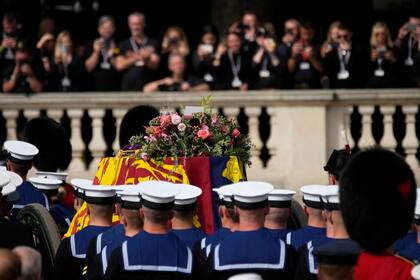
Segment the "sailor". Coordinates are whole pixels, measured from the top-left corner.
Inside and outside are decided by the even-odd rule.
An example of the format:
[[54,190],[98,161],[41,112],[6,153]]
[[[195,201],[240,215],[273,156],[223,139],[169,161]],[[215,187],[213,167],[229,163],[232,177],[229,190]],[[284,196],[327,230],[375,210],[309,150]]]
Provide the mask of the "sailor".
[[90,180],[80,179],[74,179],[70,182],[76,186],[83,195],[84,199],[87,203],[87,208],[89,212],[90,220],[88,226],[67,238],[63,239],[58,249],[56,254],[53,279],[82,279],[83,274],[87,271],[83,271],[87,249],[90,241],[101,233],[109,229],[112,225],[112,217],[114,212],[115,194],[115,190],[110,186],[94,186]]
[[197,212],[197,198],[201,195],[202,191],[201,189],[195,186],[184,184],[177,184],[177,187],[180,188],[180,192],[175,198],[174,209],[174,216],[172,219],[172,232],[174,233],[188,246],[192,249],[193,245],[198,241],[205,237],[205,233],[200,229],[194,226],[194,218]]
[[173,211],[175,196],[181,191],[178,187],[172,183],[159,181],[142,182],[142,207],[140,211],[141,215],[144,220],[143,230],[138,234],[124,242],[121,247],[116,248],[111,255],[105,275],[104,279],[186,279],[193,279],[198,278],[197,271],[197,262],[194,257],[190,248],[172,232],[170,230],[169,223],[173,216]]
[[315,248],[313,254],[318,263],[318,272],[317,279],[322,280],[354,280],[354,275],[353,271],[361,251],[360,246],[355,242],[349,239],[337,239]]
[[0,248],[12,249],[17,246],[26,246],[35,247],[35,239],[32,233],[30,228],[16,221],[8,219],[8,217],[4,213],[8,214],[7,204],[12,195],[16,195],[16,188],[20,186],[23,182],[21,177],[17,174],[10,171],[0,170],[0,194],[1,204],[0,223],[1,233],[0,244]]
[[399,251],[399,255],[414,261],[417,263],[420,263],[420,188],[417,188],[416,208],[415,209],[414,222],[416,230],[417,238],[411,244],[407,244],[405,248]]
[[201,258],[199,259],[205,260],[209,254],[213,246],[218,244],[231,233],[235,231],[239,224],[239,219],[238,215],[234,212],[233,195],[233,190],[234,186],[232,184],[213,189],[218,195],[218,203],[219,205],[218,210],[221,221],[222,227],[217,230],[212,234],[208,236],[201,239],[199,243],[195,244],[194,248],[194,252],[199,254]]
[[35,188],[33,184],[27,181],[27,175],[32,166],[32,160],[38,153],[38,148],[31,144],[26,142],[14,140],[4,142],[4,148],[7,152],[7,158],[6,165],[8,170],[18,174],[22,178],[23,182],[17,189],[20,197],[19,200],[14,203],[11,215],[16,216],[21,209],[28,204],[33,203],[38,203],[49,209],[49,205],[47,197],[42,192]]
[[354,273],[355,279],[411,279],[411,270],[414,264],[406,259],[394,254],[392,246],[395,241],[406,234],[411,225],[414,215],[416,192],[416,182],[413,172],[405,160],[396,153],[379,148],[372,148],[357,153],[349,162],[341,174],[340,183],[340,209],[350,238],[360,244],[363,250],[359,257]]
[[308,218],[308,224],[297,230],[291,232],[286,235],[286,243],[293,246],[297,250],[303,245],[311,241],[320,239],[325,238],[326,232],[326,225],[325,220],[322,213],[324,206],[321,199],[321,195],[326,186],[322,185],[309,185],[301,187],[301,191],[303,195],[304,211]]
[[270,230],[273,235],[277,238],[280,238],[284,240],[287,234],[292,231],[292,230],[287,227],[288,220],[291,214],[290,210],[291,206],[292,198],[296,192],[291,190],[283,189],[275,189],[269,193],[268,198],[269,208],[269,212],[265,219],[265,227]]
[[326,237],[312,240],[300,248],[298,252],[299,258],[295,275],[295,279],[299,280],[312,279],[317,280],[318,264],[313,254],[314,249],[327,243],[337,240],[344,240],[349,239],[342,217],[340,209],[339,196],[339,187],[335,185],[333,186],[325,186],[321,195],[324,206],[324,215],[326,222]]
[[143,221],[140,216],[141,200],[141,189],[142,183],[135,185],[117,186],[113,188],[117,191],[117,200],[116,207],[120,217],[120,224],[117,225],[93,238],[90,242],[86,256],[86,262],[87,272],[84,278],[90,280],[97,279],[101,279],[105,273],[108,261],[114,249],[122,245],[123,242],[139,233],[143,227]]
[[67,230],[75,213],[74,209],[69,207],[61,202],[58,197],[59,195],[59,190],[65,181],[66,176],[67,178],[67,173],[45,172],[37,172],[38,177],[32,177],[28,179],[36,188],[42,192],[47,196],[50,207],[50,213],[57,225],[60,233],[65,233]]
[[283,240],[274,237],[270,231],[264,227],[265,216],[268,212],[268,194],[274,189],[270,183],[246,181],[233,184],[234,211],[239,215],[239,225],[236,231],[229,235],[213,248],[208,258],[208,274],[207,279],[227,279],[232,276],[242,273],[257,273],[264,279],[291,279],[294,272],[295,264],[294,252],[289,249]]

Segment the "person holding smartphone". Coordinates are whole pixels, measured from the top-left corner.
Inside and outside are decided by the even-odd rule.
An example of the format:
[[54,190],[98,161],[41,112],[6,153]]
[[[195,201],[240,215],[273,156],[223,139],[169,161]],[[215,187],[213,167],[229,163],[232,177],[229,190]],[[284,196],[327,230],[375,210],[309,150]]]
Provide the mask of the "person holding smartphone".
[[320,78],[323,71],[319,53],[319,48],[314,45],[312,41],[315,33],[314,29],[310,23],[302,23],[299,29],[300,35],[300,39],[293,44],[291,50],[291,55],[287,63],[288,70],[291,76],[294,88],[299,89],[307,89],[320,88]]
[[217,77],[217,89],[234,90],[239,90],[244,91],[248,90],[250,77],[252,68],[251,64],[251,60],[248,53],[243,50],[242,46],[241,35],[231,31],[226,37],[226,43],[219,44],[212,64]]
[[256,41],[258,45],[258,49],[252,59],[253,72],[255,80],[255,89],[267,89],[282,88],[284,83],[283,78],[281,64],[277,50],[277,45],[274,39],[270,36],[265,28],[260,27],[257,31],[257,37]]
[[418,51],[419,39],[420,39],[416,31],[417,27],[420,26],[420,16],[415,15],[409,17],[408,21],[399,29],[398,35],[395,44],[397,54],[398,76],[398,80],[400,81],[399,86],[404,87],[413,87],[417,86],[415,82],[416,78],[416,75],[413,76],[413,67],[415,63],[416,55]]
[[100,17],[98,24],[98,28],[99,38],[95,39],[94,42],[87,47],[85,65],[87,72],[91,74],[92,82],[92,89],[95,91],[117,91],[120,85],[119,74],[115,68],[115,57],[117,53],[116,44],[113,37],[115,32],[115,26],[114,19],[110,16],[105,16]]
[[211,25],[206,25],[203,29],[200,42],[192,56],[192,60],[194,72],[197,76],[197,77],[202,79],[212,89],[214,88],[215,80],[215,75],[212,68],[212,64],[219,39],[217,30]]

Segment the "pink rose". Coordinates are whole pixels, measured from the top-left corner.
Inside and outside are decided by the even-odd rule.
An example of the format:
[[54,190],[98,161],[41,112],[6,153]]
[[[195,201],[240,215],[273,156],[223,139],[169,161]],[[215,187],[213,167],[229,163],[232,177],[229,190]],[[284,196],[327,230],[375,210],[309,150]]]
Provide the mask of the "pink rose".
[[181,116],[180,116],[177,114],[172,114],[171,116],[171,120],[172,124],[176,125],[180,124],[182,120]]
[[208,128],[207,130],[203,129],[201,129],[197,132],[197,136],[201,138],[203,140],[205,140],[209,135],[210,134]]
[[223,125],[221,128],[221,132],[223,135],[227,135],[229,132],[229,127],[227,125]]
[[204,130],[209,130],[209,127],[206,125],[202,125],[201,129]]
[[180,132],[184,132],[186,128],[186,125],[183,123],[179,123],[177,127]]
[[141,159],[145,161],[148,161],[149,159],[148,155],[146,155],[148,154],[144,152],[140,154]]
[[213,116],[211,122],[211,123],[213,126],[219,124],[219,120],[217,116]]
[[235,128],[232,133],[232,137],[236,138],[240,135],[240,131],[236,128]]
[[160,117],[160,126],[165,126],[171,123],[171,116],[169,115],[163,115],[161,116]]

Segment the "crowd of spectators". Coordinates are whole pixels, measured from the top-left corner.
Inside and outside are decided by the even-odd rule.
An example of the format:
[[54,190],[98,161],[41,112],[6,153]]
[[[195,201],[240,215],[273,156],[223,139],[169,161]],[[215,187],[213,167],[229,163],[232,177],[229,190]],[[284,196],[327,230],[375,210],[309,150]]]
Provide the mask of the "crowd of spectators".
[[[164,91],[246,90],[253,89],[309,89],[332,88],[367,88],[420,87],[420,16],[411,16],[394,37],[385,22],[377,22],[373,24],[368,48],[360,46],[352,41],[353,33],[349,26],[339,21],[332,22],[326,34],[316,34],[316,28],[309,22],[291,18],[285,21],[281,36],[277,36],[275,27],[270,22],[261,22],[254,12],[246,12],[240,21],[232,23],[226,35],[221,37],[213,25],[203,26],[199,43],[195,46],[191,45],[184,30],[178,26],[170,26],[165,32],[161,40],[149,37],[145,32],[146,18],[144,14],[137,12],[129,14],[127,23],[131,36],[119,43],[115,39],[115,23],[113,17],[105,15],[99,18],[97,30],[98,37],[85,46],[75,46],[71,33],[65,29],[56,33],[54,21],[48,18],[41,20],[37,42],[33,42],[23,35],[21,24],[16,13],[8,12],[3,15],[0,52],[0,72],[2,79],[2,91],[10,93],[64,92],[83,91],[136,91],[148,93]],[[326,37],[324,42],[318,43],[314,38]]]

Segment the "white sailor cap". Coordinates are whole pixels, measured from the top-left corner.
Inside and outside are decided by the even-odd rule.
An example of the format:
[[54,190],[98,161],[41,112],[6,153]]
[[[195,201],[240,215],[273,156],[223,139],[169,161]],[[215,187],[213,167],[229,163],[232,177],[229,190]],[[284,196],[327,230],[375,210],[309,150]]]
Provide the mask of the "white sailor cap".
[[332,185],[330,186],[325,186],[323,189],[322,195],[321,195],[324,206],[325,209],[330,211],[339,210],[340,201],[339,198],[339,186],[337,185]]
[[38,177],[42,177],[46,178],[62,180],[60,181],[65,182],[68,175],[68,173],[60,172],[53,172],[40,171],[36,172],[36,174]]
[[274,188],[270,183],[257,181],[242,181],[244,182],[235,183],[233,189],[234,205],[240,208],[245,209],[256,209],[264,207],[268,205],[268,195]]
[[411,271],[411,276],[414,278],[412,279],[419,280],[420,280],[420,264],[419,264],[415,266],[414,266]]
[[44,191],[48,191],[57,190],[60,186],[62,182],[61,180],[56,179],[52,178],[40,177],[32,177],[28,180],[38,189]]
[[117,191],[116,192],[117,196],[122,208],[129,209],[137,209],[141,208],[141,185],[125,185],[123,186],[114,186],[113,189]]
[[234,184],[228,184],[230,185],[225,185],[217,189],[215,189],[219,196],[219,198],[224,206],[229,208],[233,208],[234,207],[233,200],[233,188],[235,187]]
[[93,185],[91,180],[83,179],[71,179],[71,183],[77,190],[82,199],[89,203],[96,204],[111,204],[115,202],[116,195],[115,189],[112,188],[112,186],[102,185]]
[[166,181],[145,181],[139,183],[138,186],[140,186],[142,190],[141,197],[142,195],[142,204],[143,206],[151,209],[164,211],[173,209],[175,197],[177,195],[180,193],[180,189],[174,184]]
[[1,195],[6,197],[12,194],[16,191],[16,188],[20,186],[23,182],[22,178],[17,174],[13,172],[5,170],[1,170],[0,173],[0,183]]
[[27,142],[15,140],[10,140],[5,142],[3,146],[4,148],[8,153],[8,159],[13,162],[19,164],[24,165],[28,165],[32,161],[33,157],[39,153],[39,151],[37,147]]
[[328,186],[322,185],[308,185],[301,187],[301,191],[303,195],[302,199],[305,205],[309,207],[319,209],[323,209],[324,207],[321,197],[323,190]]
[[297,194],[296,193],[295,191],[286,189],[273,189],[268,195],[269,206],[275,208],[290,208],[293,195]]
[[241,273],[243,274],[239,274],[229,277],[228,280],[260,280],[264,279],[258,274],[254,273]]
[[196,205],[197,199],[202,193],[202,191],[199,187],[187,184],[177,184],[176,187],[180,188],[180,192],[176,195],[174,205],[174,210],[179,211],[187,211],[195,209]]

